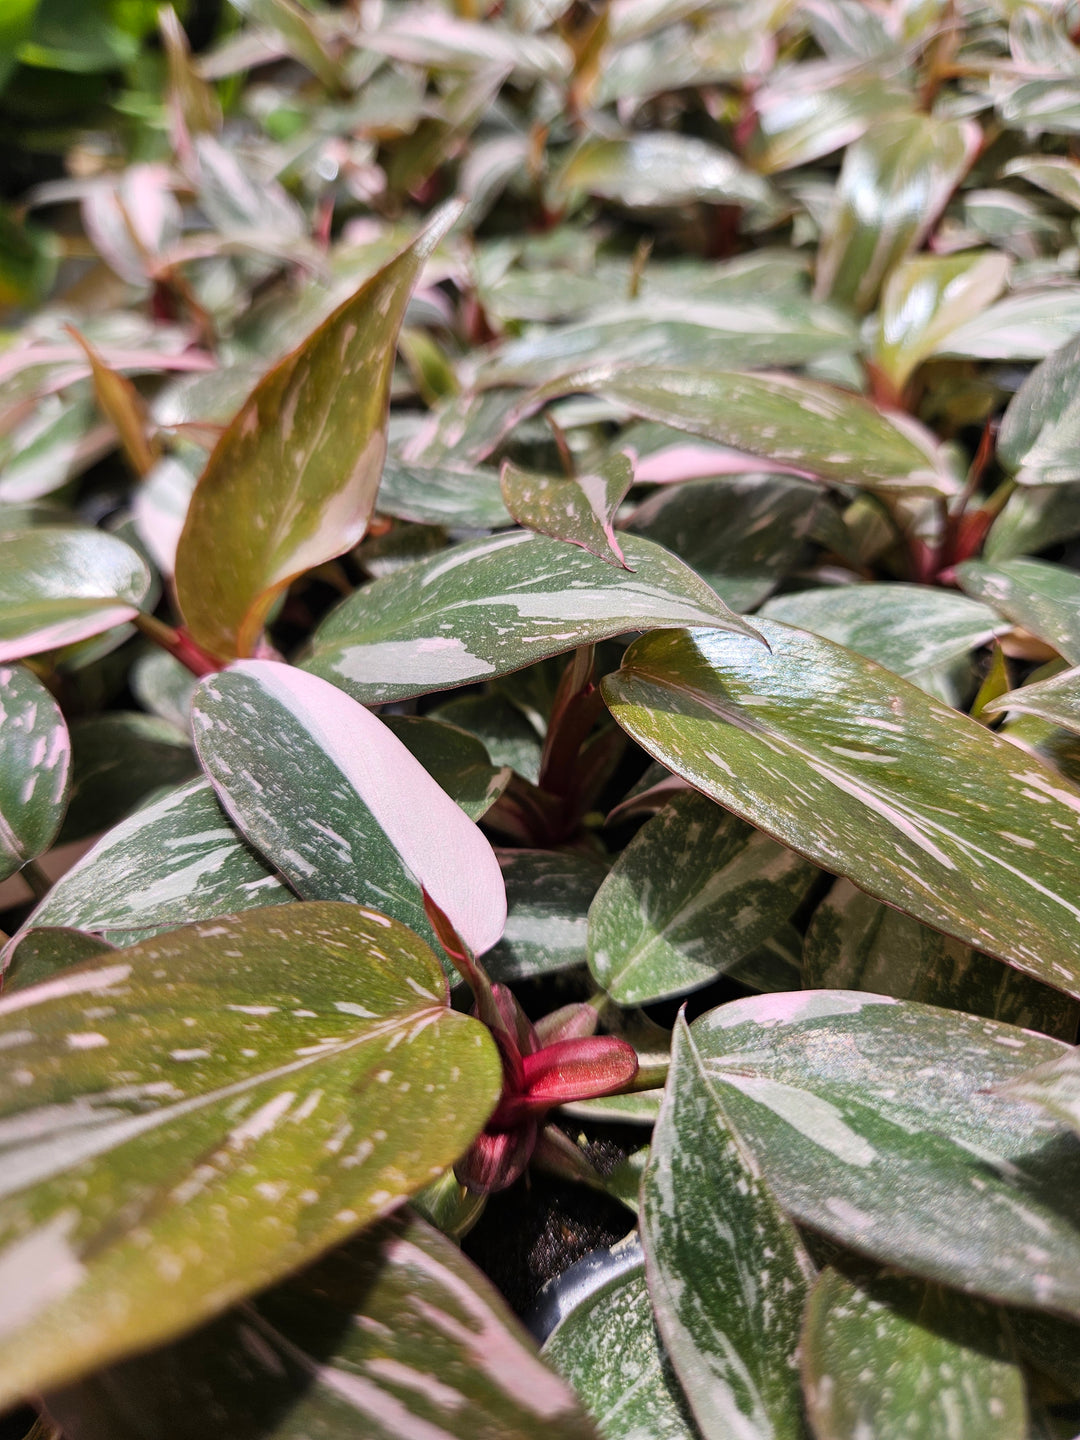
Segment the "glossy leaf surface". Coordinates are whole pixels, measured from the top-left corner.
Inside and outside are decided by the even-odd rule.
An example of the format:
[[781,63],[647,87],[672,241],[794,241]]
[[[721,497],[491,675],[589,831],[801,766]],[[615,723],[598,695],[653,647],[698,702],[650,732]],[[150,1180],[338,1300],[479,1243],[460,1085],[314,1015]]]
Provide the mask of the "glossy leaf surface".
[[594,390],[633,413],[837,483],[854,484],[867,489],[949,491],[956,488],[929,434],[909,419],[890,416],[858,396],[815,381],[777,373],[749,374],[701,368],[693,372],[655,367],[628,367],[575,377],[574,388]]
[[1009,692],[986,704],[985,711],[988,715],[1015,712],[1037,716],[1080,735],[1080,667],[1074,667],[1043,680]]
[[0,725],[4,738],[0,753],[0,881],[48,849],[59,828],[70,784],[71,744],[62,713],[46,688],[26,666],[0,665]]
[[976,316],[955,327],[937,346],[936,354],[966,359],[1042,361],[1073,338],[1080,323],[1080,288],[1073,286],[1050,286],[1017,291],[1002,298]]
[[733,1433],[768,1440],[797,1440],[802,1431],[797,1355],[802,1314],[813,1269],[794,1227],[780,1212],[759,1170],[734,1131],[721,1094],[713,1088],[684,1019],[675,1026],[670,1072],[642,1185],[641,1228],[647,1275],[658,1327],[705,1440],[724,1440]]
[[536,1357],[533,1344],[484,1275],[449,1241],[422,1220],[407,1214],[377,1225],[290,1280],[164,1350],[117,1365],[49,1398],[50,1412],[85,1440],[199,1440],[220,1429],[234,1440],[305,1440],[362,1434],[372,1440],[403,1440],[410,1435],[465,1440],[489,1434],[511,1440],[541,1440],[553,1433],[586,1440],[594,1434],[571,1390]]
[[602,463],[597,472],[571,477],[554,477],[526,472],[508,461],[500,473],[504,503],[517,523],[528,529],[578,546],[610,564],[630,570],[613,529],[615,513],[633,483],[632,465],[627,455],[617,454]]
[[506,901],[499,865],[488,841],[384,722],[328,682],[278,662],[252,660],[204,681],[192,699],[192,717],[197,750],[224,806],[244,834],[304,898],[348,901],[378,909],[427,937],[430,933],[420,889],[425,889],[475,955],[484,953],[500,938],[506,918]]
[[735,1001],[696,1020],[691,1030],[707,1077],[783,1208],[798,1221],[867,1256],[975,1295],[1080,1316],[1080,1272],[1074,1258],[1080,1250],[1080,1214],[1074,1196],[1080,1177],[1080,1148],[1065,1127],[993,1092],[997,1086],[1069,1050],[1059,1042],[980,1018],[858,992],[802,991]]
[[1008,405],[998,434],[997,453],[1002,464],[1020,484],[1039,485],[1067,483],[1080,479],[1080,403],[1076,395],[1076,379],[1080,364],[1080,342],[1079,338],[1058,349],[1031,372]]
[[594,977],[618,1005],[642,1004],[697,988],[725,972],[779,928],[805,896],[818,873],[814,867],[693,790],[676,797],[642,827],[618,857],[589,910],[589,964]]
[[223,659],[252,653],[272,602],[293,577],[348,550],[362,538],[374,507],[386,446],[386,422],[397,335],[410,294],[425,261],[455,217],[451,209],[436,219],[408,249],[361,287],[295,350],[263,377],[217,444],[194,492],[176,556],[176,592],[188,626],[196,642]]
[[900,1440],[914,1432],[976,1440],[1028,1440],[1028,1419],[1023,1376],[1010,1351],[998,1311],[944,1289],[902,1279],[874,1278],[858,1285],[830,1267],[817,1279],[807,1308],[802,1361],[810,1423],[818,1440],[854,1440],[870,1428],[879,1440]]
[[997,1093],[1009,1098],[1039,1106],[1055,1119],[1067,1125],[1080,1135],[1080,1066],[1075,1049],[1071,1049],[1058,1058],[1046,1062],[1000,1086]]
[[729,153],[695,137],[661,133],[643,133],[627,139],[588,139],[578,146],[558,172],[553,183],[554,197],[564,202],[580,195],[598,196],[630,209],[651,209],[702,201],[718,204],[764,206],[772,204],[771,186]]
[[494,980],[505,982],[526,979],[586,964],[589,907],[608,870],[601,859],[581,852],[517,849],[498,852],[507,896],[507,920],[501,939],[485,957],[484,965]]
[[772,652],[733,636],[675,633],[650,635],[629,647],[621,670],[603,680],[604,697],[619,723],[656,758],[728,808],[829,870],[846,876],[869,893],[1072,994],[1080,994],[1080,867],[1075,848],[1080,794],[1054,770],[855,653],[771,621],[759,622]]
[[965,590],[996,609],[1003,615],[1050,645],[1072,664],[1080,664],[1080,575],[1061,566],[1038,560],[1020,558],[994,564],[971,560],[958,567],[957,578]]
[[446,981],[431,951],[402,926],[358,907],[311,904],[215,920],[83,965],[0,1001],[9,1081],[4,1090],[8,1132],[1,1214],[6,1328],[0,1391],[5,1400],[70,1379],[126,1352],[172,1337],[378,1218],[454,1160],[479,1130],[499,1094],[501,1069],[491,1037],[477,1022],[449,1011]]
[[389,456],[384,465],[376,503],[381,513],[420,523],[475,527],[485,529],[506,527],[512,522],[502,498],[498,475],[495,471],[463,470],[407,464]]
[[746,632],[750,628],[680,561],[649,541],[628,536],[623,547],[632,575],[548,537],[515,532],[466,543],[369,585],[341,605],[317,630],[306,668],[340,686],[366,705],[468,684],[512,671],[544,658],[630,630],[660,625],[727,626]]
[[100,531],[80,528],[40,527],[31,529],[0,533],[0,662],[55,649],[98,634],[131,619],[150,588],[151,580],[146,564],[136,552],[122,540]]

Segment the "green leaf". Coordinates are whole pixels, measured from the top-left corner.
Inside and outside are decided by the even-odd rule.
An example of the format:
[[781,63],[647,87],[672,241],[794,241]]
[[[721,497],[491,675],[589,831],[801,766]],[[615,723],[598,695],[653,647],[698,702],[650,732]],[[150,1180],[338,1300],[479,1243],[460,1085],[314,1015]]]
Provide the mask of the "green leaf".
[[913,1434],[950,1436],[952,1440],[1029,1440],[1024,1377],[1015,1360],[998,1311],[954,1293],[902,1278],[871,1278],[856,1284],[830,1267],[817,1279],[807,1307],[802,1360],[809,1418],[817,1440],[855,1440],[872,1430],[875,1440],[903,1440]]
[[577,647],[635,629],[668,625],[723,626],[752,634],[749,624],[736,616],[681,562],[647,540],[627,536],[623,550],[635,573],[631,576],[585,553],[544,536],[517,530],[491,538],[467,542],[376,582],[355,593],[320,625],[304,668],[334,682],[364,704],[381,703],[492,678]]
[[684,370],[630,366],[574,376],[561,387],[594,391],[638,415],[839,484],[853,484],[869,490],[951,492],[958,488],[933,438],[913,420],[885,413],[863,398],[819,382],[782,374],[751,374],[709,369]]
[[3,973],[3,985],[4,993],[34,985],[51,978],[60,970],[115,949],[112,945],[98,938],[77,930],[64,928],[39,928],[22,934],[11,947],[9,963]]
[[70,784],[71,746],[63,715],[47,689],[25,665],[0,665],[0,724],[4,737],[0,755],[0,881],[6,878],[49,848],[61,824]]
[[1007,406],[998,435],[997,454],[1002,465],[1021,485],[1061,484],[1080,480],[1080,401],[1076,394],[1076,378],[1080,363],[1080,340],[1079,336],[1054,352],[1031,372]]
[[1060,989],[1080,995],[1080,867],[1075,842],[1080,793],[1050,767],[853,652],[769,620],[760,624],[771,651],[730,635],[678,632],[649,635],[629,647],[621,670],[605,677],[602,691],[616,719],[648,752],[724,806],[860,888]]
[[1056,77],[1052,79],[1031,79],[1009,88],[997,106],[1000,120],[1006,128],[1030,132],[1070,135],[1080,133],[1080,81],[1073,75]]
[[1,1219],[5,1341],[0,1366],[0,1404],[72,1379],[124,1354],[174,1337],[382,1216],[457,1158],[480,1129],[501,1091],[501,1062],[484,1026],[449,1009],[446,981],[432,952],[404,927],[357,906],[310,904],[216,919],[82,965],[0,1002],[8,1079],[3,1090],[7,1140]]
[[552,180],[549,202],[552,206],[571,206],[587,195],[606,199],[628,209],[663,209],[701,201],[714,204],[758,207],[771,212],[778,204],[770,185],[727,152],[699,138],[655,130],[625,139],[589,138],[578,144]]
[[216,446],[194,492],[176,555],[176,595],[195,642],[222,658],[252,653],[275,597],[299,574],[349,550],[363,537],[374,507],[386,446],[386,425],[396,340],[410,294],[429,254],[457,216],[453,206],[444,210],[409,248],[373,276],[290,354],[262,377]]
[[975,251],[952,256],[915,256],[894,269],[883,288],[874,351],[874,362],[899,393],[916,367],[946,341],[951,331],[992,304],[1006,284],[1011,267],[1009,255],[989,251]]
[[864,312],[872,308],[880,286],[901,259],[921,243],[974,158],[982,136],[974,123],[914,113],[894,114],[874,125],[846,150],[830,214],[818,256],[816,294]]
[[989,715],[1012,712],[1037,716],[1080,735],[1080,667],[1074,667],[1037,682],[1006,693],[984,705],[984,712]]
[[464,1440],[497,1435],[502,1440],[546,1440],[555,1430],[570,1440],[590,1440],[594,1433],[571,1390],[535,1356],[534,1345],[485,1276],[451,1242],[409,1212],[378,1225],[293,1278],[166,1349],[125,1361],[49,1397],[50,1413],[88,1440],[203,1440],[214,1434],[237,1440],[299,1440],[363,1435],[366,1440],[403,1440],[409,1436]]
[[991,1091],[1033,1066],[1068,1052],[1059,1042],[982,1018],[857,992],[805,991],[737,1000],[696,1020],[691,1030],[708,1080],[783,1208],[796,1220],[864,1255],[975,1295],[1072,1316],[1080,1316],[1080,1148],[1065,1127]]
[[868,74],[852,73],[849,63],[821,62],[777,67],[754,97],[757,125],[748,152],[757,168],[767,174],[788,170],[829,154],[859,139],[873,123],[894,112],[906,112],[910,106],[910,93],[887,72]]
[[536,729],[527,717],[504,696],[493,692],[482,694],[468,694],[456,697],[439,706],[433,715],[475,735],[484,746],[493,764],[510,768],[534,784],[538,782],[541,753],[541,741]]
[[612,528],[615,514],[633,483],[633,471],[630,459],[624,454],[615,454],[599,465],[596,472],[574,477],[555,477],[524,471],[506,460],[501,471],[501,484],[504,501],[515,521],[525,528],[578,546],[608,563],[631,571]]
[[1024,628],[1053,647],[1071,664],[1080,664],[1080,576],[1062,566],[1025,557],[993,564],[970,560],[957,568],[957,579],[966,591],[997,610],[1010,621]]
[[185,923],[262,906],[280,906],[294,896],[234,829],[221,808],[208,781],[199,778],[174,789],[115,826],[57,882],[29,919],[29,926],[67,927],[99,934],[114,944],[129,944]]
[[1071,1049],[1060,1057],[1044,1063],[998,1087],[996,1093],[1012,1099],[1039,1106],[1057,1120],[1067,1125],[1080,1135],[1080,1066],[1075,1049]]
[[507,913],[499,865],[488,841],[389,727],[330,683],[275,661],[244,661],[203,681],[192,699],[192,719],[197,751],[222,803],[238,827],[304,899],[346,901],[375,908],[434,942],[423,899],[424,888],[475,955],[483,954],[500,938]]
[[542,1354],[566,1377],[592,1416],[604,1440],[701,1440],[698,1431],[658,1332],[645,1279],[643,1260],[585,1296],[560,1322],[545,1344]]
[[822,501],[822,491],[816,484],[787,475],[747,474],[695,480],[663,488],[641,505],[628,522],[629,529],[665,546],[692,567],[737,612],[753,611],[797,564]]
[[598,984],[621,1006],[642,1004],[697,988],[729,970],[783,924],[806,896],[818,873],[810,864],[692,790],[677,796],[642,827],[616,861],[589,910],[589,966]]
[[305,7],[294,0],[232,0],[237,9],[250,18],[278,32],[284,41],[289,54],[306,66],[332,91],[340,82],[340,68],[327,49],[315,20]]
[[70,801],[59,838],[62,843],[95,834],[121,820],[152,792],[186,780],[199,769],[187,735],[169,722],[137,712],[114,711],[75,722],[71,728],[73,776]]
[[757,1440],[800,1440],[803,1433],[797,1356],[802,1312],[814,1270],[794,1227],[782,1214],[732,1124],[721,1094],[713,1087],[683,1018],[675,1026],[670,1073],[642,1185],[641,1229],[650,1292],[659,1329],[705,1440],[726,1440],[734,1434]]
[[522,980],[585,965],[587,957],[589,907],[608,869],[601,859],[579,851],[551,851],[519,849],[498,852],[507,896],[507,919],[502,937],[483,961],[493,980],[505,982]]
[[151,586],[151,575],[143,559],[124,541],[97,530],[45,526],[0,533],[0,662],[62,647],[110,629],[133,618]]
[[464,729],[440,719],[430,717],[386,715],[382,720],[438,784],[459,806],[471,820],[479,820],[503,793],[510,778],[509,768],[492,765],[482,742]]
[[954,329],[936,347],[935,354],[964,359],[1003,360],[1043,360],[1074,337],[1080,325],[1080,286],[1058,285],[1018,291],[1005,297]]
[[1001,174],[1006,177],[1019,176],[1075,209],[1080,211],[1080,166],[1069,157],[1049,155],[1028,155],[1014,158],[1006,163],[1002,168]]
[[506,527],[512,522],[502,498],[498,474],[493,470],[462,470],[405,463],[390,457],[385,462],[376,503],[380,513],[415,522],[487,529]]
[[902,583],[869,583],[817,589],[783,596],[766,603],[762,615],[808,631],[848,647],[915,683],[925,672],[962,658],[990,641],[995,633],[1005,628],[992,608],[947,590]]
[[980,1015],[1070,1041],[1076,1034],[1078,1015],[1077,1003],[958,941],[942,935],[856,889],[849,881],[839,880],[817,908],[807,931],[804,951],[806,988],[865,990]]
[[1059,485],[1021,486],[1010,495],[1003,510],[992,526],[981,555],[984,559],[996,562],[1043,550],[1048,546],[1080,535],[1080,483],[1064,483]]

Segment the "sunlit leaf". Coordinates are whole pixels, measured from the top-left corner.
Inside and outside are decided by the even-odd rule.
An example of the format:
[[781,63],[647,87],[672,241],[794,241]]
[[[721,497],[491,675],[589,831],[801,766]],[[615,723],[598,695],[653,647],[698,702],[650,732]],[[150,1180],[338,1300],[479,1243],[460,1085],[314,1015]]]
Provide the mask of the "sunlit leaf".
[[65,646],[113,628],[134,616],[151,586],[150,572],[141,557],[122,540],[97,530],[39,526],[33,529],[0,533],[0,662]]
[[0,1396],[7,1400],[72,1379],[129,1351],[172,1338],[383,1215],[459,1156],[482,1125],[500,1091],[501,1069],[493,1043],[479,1023],[448,1010],[446,981],[432,953],[405,928],[359,907],[310,904],[215,920],[83,965],[0,1001],[9,1082],[4,1086],[7,1144],[2,1201],[5,1343],[0,1368]]
[[48,691],[26,666],[0,665],[0,726],[4,735],[0,754],[0,881],[49,848],[61,824],[70,783],[71,745],[63,714]]
[[656,758],[729,809],[860,888],[1058,988],[1080,996],[1080,868],[1075,847],[1080,794],[1056,771],[850,650],[770,621],[761,622],[770,651],[731,635],[679,632],[649,635],[629,647],[621,670],[603,679],[604,696],[619,723]]
[[501,474],[501,485],[504,501],[513,518],[525,528],[578,546],[609,563],[631,571],[613,529],[615,513],[633,483],[633,471],[630,459],[625,454],[615,454],[602,463],[595,472],[573,477],[555,477],[527,472],[505,461]]

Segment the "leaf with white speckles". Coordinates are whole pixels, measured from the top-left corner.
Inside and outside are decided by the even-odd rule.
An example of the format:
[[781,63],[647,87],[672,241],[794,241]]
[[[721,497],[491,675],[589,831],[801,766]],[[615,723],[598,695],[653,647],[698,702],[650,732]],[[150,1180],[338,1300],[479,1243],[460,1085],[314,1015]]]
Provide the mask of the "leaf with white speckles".
[[1080,479],[1080,404],[1076,392],[1076,379],[1080,363],[1080,338],[1076,338],[1053,353],[1033,370],[1010,401],[1002,420],[997,442],[997,455],[1002,465],[1021,485],[1038,485],[1069,483]]
[[0,665],[0,724],[4,739],[0,752],[0,881],[48,849],[60,826],[70,783],[71,745],[63,715],[50,693],[27,667]]
[[860,891],[847,880],[838,880],[814,913],[804,941],[805,985],[809,989],[856,989],[963,1011],[1038,1031],[1069,1042],[1075,1037],[1080,1008],[1075,1000],[927,926]]
[[656,759],[728,808],[833,873],[844,875],[869,893],[1069,994],[1080,995],[1080,793],[1055,770],[851,650],[769,620],[757,622],[772,650],[720,633],[667,632],[643,637],[625,652],[622,668],[604,678],[602,691],[617,721]]
[[677,796],[645,824],[618,857],[589,910],[589,965],[595,979],[619,1006],[643,1004],[696,989],[728,971],[779,928],[803,900],[819,874],[815,867],[693,790]]
[[997,1094],[1041,1106],[1054,1118],[1064,1122],[1080,1135],[1080,1063],[1075,1048],[1056,1059],[1046,1062],[998,1087]]
[[670,1073],[643,1181],[641,1223],[647,1275],[658,1327],[705,1440],[799,1440],[803,1433],[797,1357],[802,1312],[814,1271],[795,1228],[783,1215],[731,1123],[723,1095],[715,1090],[682,1017],[675,1024]]
[[545,1344],[543,1354],[573,1385],[606,1440],[700,1440],[700,1435],[658,1332],[645,1279],[643,1260],[589,1294],[559,1323]]
[[150,589],[151,575],[143,559],[121,539],[97,530],[45,526],[0,533],[0,662],[59,648],[96,635],[133,618]]
[[1080,666],[1075,666],[1048,678],[1006,693],[986,703],[983,713],[990,715],[1012,712],[1036,716],[1080,735]]
[[518,523],[528,529],[578,546],[608,563],[630,570],[613,529],[615,513],[633,483],[633,471],[630,459],[625,454],[615,454],[599,465],[597,472],[573,477],[555,477],[527,472],[506,460],[501,471],[502,494],[508,509]]
[[651,366],[613,366],[579,374],[551,388],[595,391],[637,415],[826,480],[872,490],[952,493],[958,488],[932,435],[911,418],[885,412],[862,397],[818,381],[777,372],[747,373],[704,368],[680,369]]
[[1080,663],[1080,576],[1063,566],[1027,557],[993,563],[969,560],[957,568],[957,580],[967,592],[995,608],[1010,621],[1028,630],[1054,648],[1073,665]]
[[586,962],[589,906],[608,870],[602,859],[582,850],[550,851],[530,849],[507,849],[498,853],[506,889],[508,912],[504,934],[485,958],[485,966],[494,980],[505,982],[521,980],[573,968]]
[[622,546],[633,575],[551,538],[517,530],[490,538],[467,542],[370,584],[345,601],[320,625],[304,668],[328,679],[365,704],[381,703],[468,684],[520,669],[541,659],[632,630],[677,625],[724,627],[753,635],[750,625],[732,612],[687,566],[657,545],[640,538],[626,537]]
[[961,658],[990,641],[995,632],[1008,628],[990,607],[951,591],[905,583],[869,583],[816,589],[778,597],[764,605],[762,615],[814,633],[859,652],[916,684],[921,674]]
[[818,1278],[808,1303],[803,1341],[802,1365],[809,1418],[816,1440],[858,1440],[872,1433],[875,1440],[909,1440],[913,1436],[939,1436],[954,1440],[1028,1440],[1028,1420],[1024,1379],[996,1309],[948,1290],[899,1277],[875,1277],[855,1283],[830,1267]]
[[1069,1046],[1025,1030],[952,1011],[855,991],[803,991],[738,1000],[701,1016],[690,1028],[708,1079],[783,1208],[796,1220],[866,1256],[979,1296],[1080,1318],[1080,1147],[1070,1129],[995,1090],[1035,1066],[1069,1053]]
[[512,522],[502,498],[498,474],[493,470],[462,470],[406,463],[391,457],[385,462],[377,499],[377,508],[380,513],[415,522],[487,529],[506,527]]
[[223,812],[208,781],[201,778],[177,787],[115,826],[58,881],[27,921],[27,927],[67,927],[98,934],[115,944],[129,944],[182,924],[257,907],[288,903],[294,895],[252,851]]
[[216,446],[195,489],[177,550],[175,580],[178,601],[193,639],[211,654],[226,658],[253,653],[273,601],[294,577],[351,549],[363,537],[374,506],[386,448],[386,423],[397,336],[410,295],[424,262],[457,215],[453,206],[443,211],[409,247],[362,286],[299,346],[262,377]]
[[49,1397],[49,1413],[81,1440],[204,1440],[213,1433],[240,1440],[337,1440],[361,1436],[371,1440],[465,1440],[497,1435],[500,1440],[593,1440],[595,1434],[571,1389],[536,1356],[534,1345],[486,1277],[452,1243],[409,1212],[379,1224],[288,1281],[167,1348],[119,1363]]
[[358,906],[311,903],[223,918],[96,959],[0,1000],[0,1052],[6,1074],[0,1087],[0,1329],[0,1405],[74,1379],[133,1350],[164,1342],[285,1274],[389,1211],[459,1157],[483,1125],[501,1090],[501,1065],[489,1033],[475,1021],[449,1010],[447,984],[433,953],[405,927]]
[[203,681],[192,699],[193,727],[198,754],[224,806],[244,834],[304,898],[346,901],[375,908],[434,941],[420,889],[424,887],[475,955],[483,954],[500,938],[507,914],[501,871],[489,842],[388,726],[330,682],[276,661],[248,660]]

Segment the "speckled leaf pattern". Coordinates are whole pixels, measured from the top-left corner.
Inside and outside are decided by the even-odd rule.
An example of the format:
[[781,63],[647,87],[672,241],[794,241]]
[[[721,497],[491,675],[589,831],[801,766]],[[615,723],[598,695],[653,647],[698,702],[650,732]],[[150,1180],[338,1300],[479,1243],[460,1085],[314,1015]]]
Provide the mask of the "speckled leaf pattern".
[[914,114],[894,114],[874,126],[846,150],[818,260],[816,294],[865,311],[872,307],[881,284],[898,260],[920,244],[976,154],[982,136],[974,122]]
[[70,784],[71,744],[63,715],[46,687],[23,665],[0,665],[0,732],[4,738],[0,750],[0,881],[48,849],[60,826]]
[[830,871],[846,876],[872,895],[1071,994],[1080,995],[1080,861],[1076,858],[1080,795],[1057,771],[873,663],[830,642],[764,619],[758,624],[772,651],[730,635],[676,632],[646,636],[629,647],[620,670],[604,678],[603,693],[616,719],[651,755],[728,808]]
[[134,616],[150,588],[151,576],[143,559],[121,539],[97,530],[44,526],[0,533],[0,662],[59,648],[115,627]]
[[1061,566],[1026,557],[993,564],[981,561],[968,561],[957,568],[957,579],[967,592],[995,608],[1005,617],[1049,644],[1073,665],[1080,664],[1080,575]]
[[424,912],[423,886],[475,955],[483,954],[500,938],[507,913],[501,872],[489,842],[384,722],[328,682],[275,661],[243,661],[203,682],[192,699],[192,717],[197,751],[222,803],[242,832],[305,899],[347,901],[378,909],[427,938],[435,938]]
[[876,1440],[920,1440],[932,1436],[947,1440],[1028,1440],[1028,1418],[1023,1375],[1010,1350],[998,1310],[952,1292],[901,1278],[872,1278],[857,1284],[830,1267],[817,1279],[807,1307],[802,1356],[808,1415],[816,1440],[858,1440],[872,1433]]
[[997,444],[997,455],[1002,465],[1020,484],[1035,485],[1067,483],[1080,480],[1080,403],[1076,395],[1076,380],[1080,364],[1080,339],[1075,339],[1056,351],[1033,370],[1010,401],[1000,426]]
[[164,1341],[282,1275],[381,1216],[455,1160],[482,1126],[500,1091],[501,1068],[490,1034],[476,1022],[449,1010],[446,981],[432,952],[403,926],[357,906],[309,904],[216,919],[87,963],[0,1001],[4,1064],[0,1274],[5,1340],[0,1366],[0,1404],[76,1377],[127,1352]]
[[821,990],[754,997],[723,1006],[696,1020],[691,1030],[708,1078],[783,1208],[796,1220],[875,1260],[977,1295],[1080,1318],[1080,1148],[1069,1130],[1033,1108],[995,1093],[995,1087],[1069,1050],[1060,1042],[993,1021],[862,992]]
[[641,1229],[649,1287],[658,1327],[705,1440],[801,1440],[803,1433],[797,1355],[802,1313],[814,1270],[793,1225],[783,1215],[733,1127],[722,1096],[713,1087],[684,1020],[680,1016],[674,1031],[671,1069],[642,1185]]
[[1000,1086],[997,1093],[1010,1098],[1040,1106],[1054,1118],[1066,1124],[1080,1135],[1080,1063],[1075,1049],[1071,1049],[1059,1058],[1046,1062]]
[[525,528],[578,546],[610,564],[631,570],[613,530],[615,513],[633,483],[633,470],[629,457],[617,453],[602,463],[596,472],[572,477],[556,477],[528,472],[506,461],[502,468],[501,483],[504,500],[514,519]]
[[176,591],[185,620],[196,642],[222,659],[251,653],[258,640],[271,603],[292,578],[350,549],[362,538],[373,510],[386,448],[386,424],[397,335],[411,291],[426,259],[457,214],[453,207],[443,211],[409,248],[369,280],[298,347],[261,379],[215,448],[195,490],[176,554]]
[[543,659],[629,630],[678,625],[727,627],[752,634],[749,624],[738,617],[682,562],[647,540],[627,536],[622,547],[633,575],[551,538],[519,530],[462,544],[363,588],[338,607],[318,629],[305,668],[335,683],[366,705],[395,700],[492,678]]
[[642,1262],[585,1297],[560,1323],[544,1345],[543,1356],[568,1379],[592,1416],[605,1440],[702,1440],[656,1327]]
[[507,897],[508,915],[502,938],[483,960],[492,979],[504,982],[524,980],[586,964],[589,907],[608,870],[602,858],[579,851],[546,851],[529,848],[498,851]]
[[846,880],[838,880],[815,911],[805,937],[803,982],[808,989],[857,989],[959,1010],[1037,1031],[1071,1042],[1076,1034],[1080,1008],[1074,1000],[971,948],[868,896]]
[[641,1004],[698,988],[730,969],[784,923],[806,895],[819,872],[807,862],[698,793],[691,791],[678,795],[643,826],[617,859],[589,909],[589,966],[598,984],[621,1006]]
[[660,490],[639,507],[628,523],[629,529],[667,547],[690,565],[736,612],[754,610],[797,563],[824,497],[820,485],[788,475],[748,474],[692,480]]
[[68,927],[98,934],[115,944],[126,945],[188,922],[290,901],[294,895],[247,844],[224,813],[208,781],[200,778],[177,787],[115,826],[55,884],[27,922],[29,926]]
[[775,203],[770,184],[740,163],[732,154],[696,137],[657,132],[640,134],[626,139],[587,138],[574,151],[552,181],[552,199],[559,204],[587,194],[604,198],[630,209],[647,209],[704,201],[715,204],[772,207]]
[[483,530],[505,527],[512,523],[502,498],[497,471],[462,470],[410,464],[388,457],[384,465],[376,505],[381,513],[418,523],[476,527]]
[[1007,693],[987,703],[983,709],[988,716],[1009,711],[1037,716],[1080,735],[1080,667],[1073,667],[1048,678]]
[[927,671],[959,659],[989,642],[995,632],[1007,628],[992,608],[953,591],[911,584],[884,582],[822,588],[786,595],[768,602],[761,612],[767,617],[812,632],[854,650],[915,683]]
[[215,1432],[239,1440],[339,1440],[362,1435],[368,1440],[467,1440],[496,1435],[505,1440],[591,1439],[595,1434],[570,1388],[536,1356],[534,1345],[484,1275],[455,1246],[424,1221],[406,1213],[375,1226],[292,1279],[165,1349],[123,1362],[49,1397],[50,1413],[84,1440],[204,1440]]
[[778,373],[745,374],[733,371],[630,366],[585,373],[574,378],[574,388],[593,390],[641,416],[827,480],[874,490],[913,490],[948,494],[957,488],[931,435],[910,418],[889,414],[859,396],[813,380]]

